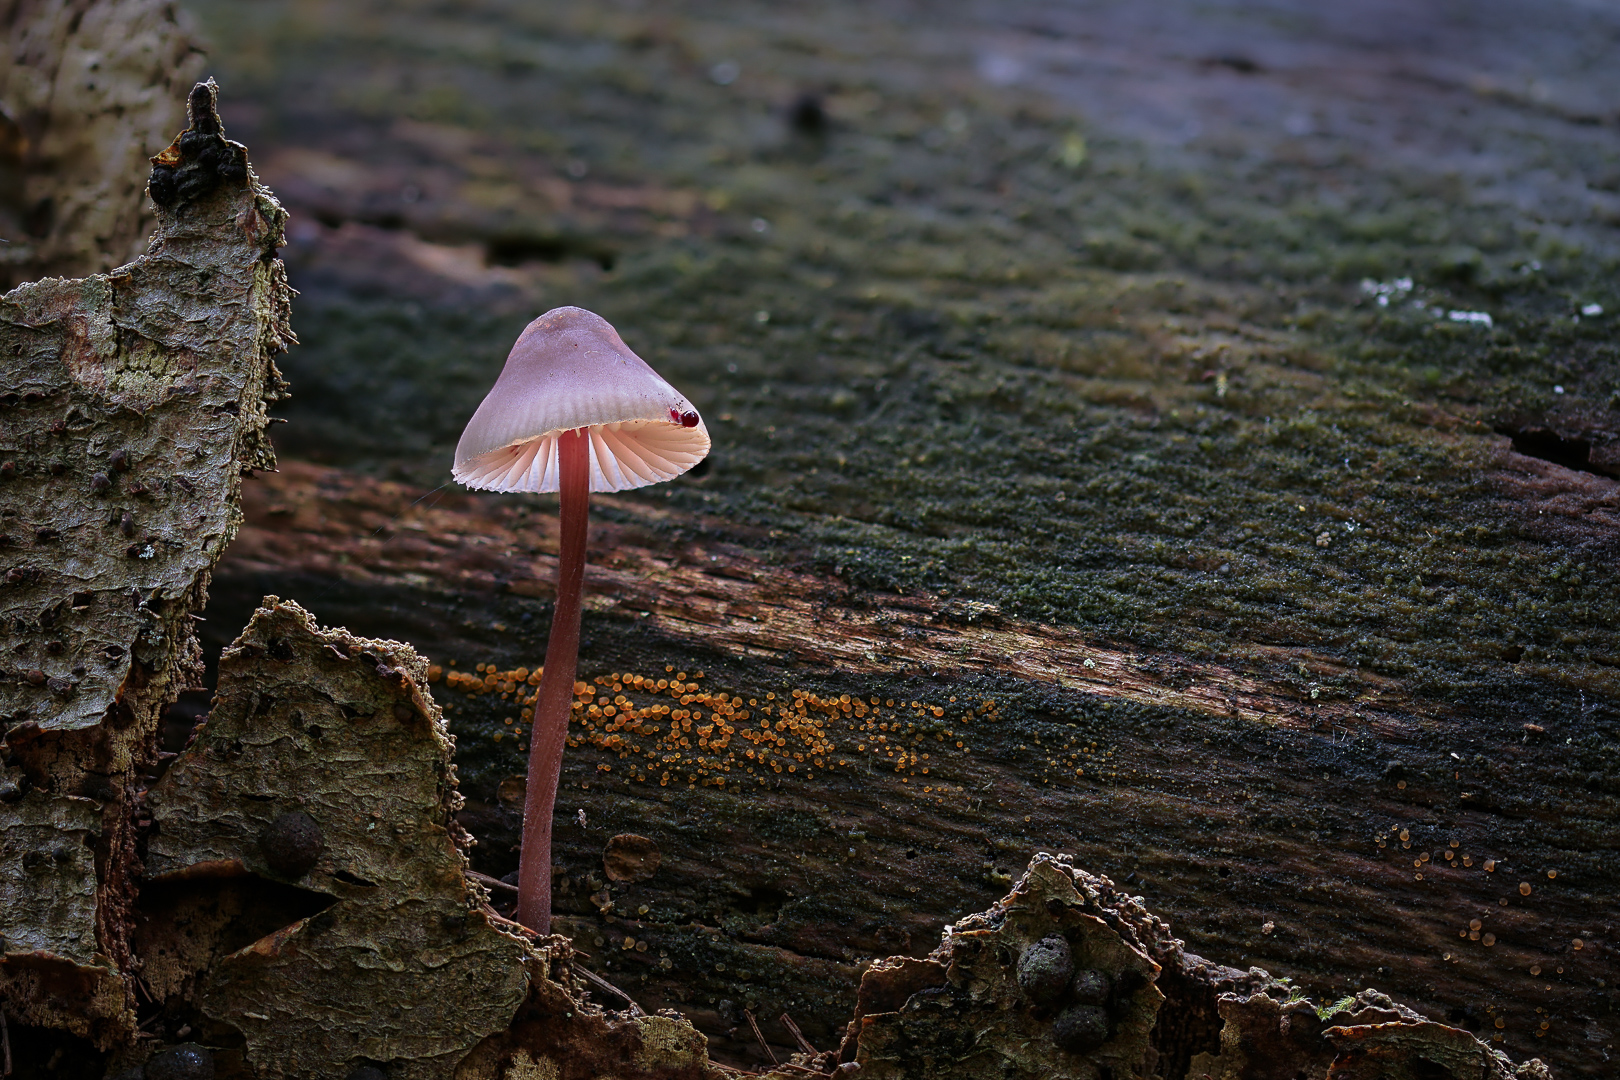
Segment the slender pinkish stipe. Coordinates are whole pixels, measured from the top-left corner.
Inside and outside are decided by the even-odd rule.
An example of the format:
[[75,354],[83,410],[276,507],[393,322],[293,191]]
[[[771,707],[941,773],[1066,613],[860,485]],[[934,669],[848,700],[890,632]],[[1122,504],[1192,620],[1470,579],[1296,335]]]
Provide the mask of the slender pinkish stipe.
[[532,723],[518,886],[517,920],[537,933],[550,934],[552,902],[552,824],[573,697],[579,646],[588,518],[590,442],[586,431],[578,429],[559,435],[560,542],[556,596],[552,623]]
[[589,492],[622,492],[674,478],[695,466],[711,449],[709,434],[693,405],[626,346],[614,328],[598,315],[577,307],[560,307],[531,322],[514,345],[498,379],[469,422],[457,446],[451,474],[473,490],[508,492],[559,492],[561,539],[558,586],[551,633],[530,729],[529,769],[519,873],[518,921],[543,934],[550,930],[552,825],[578,660]]

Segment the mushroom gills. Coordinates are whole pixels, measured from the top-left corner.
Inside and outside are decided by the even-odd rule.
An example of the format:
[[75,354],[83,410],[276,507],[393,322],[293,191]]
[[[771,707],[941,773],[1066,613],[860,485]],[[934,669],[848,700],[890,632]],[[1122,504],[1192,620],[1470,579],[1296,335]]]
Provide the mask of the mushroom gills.
[[[633,420],[589,427],[591,491],[612,492],[628,490],[675,478],[701,461],[711,447],[708,434],[701,422],[691,427],[663,421]],[[455,469],[456,479],[469,488],[504,492],[557,490],[558,483],[558,430],[476,456]]]

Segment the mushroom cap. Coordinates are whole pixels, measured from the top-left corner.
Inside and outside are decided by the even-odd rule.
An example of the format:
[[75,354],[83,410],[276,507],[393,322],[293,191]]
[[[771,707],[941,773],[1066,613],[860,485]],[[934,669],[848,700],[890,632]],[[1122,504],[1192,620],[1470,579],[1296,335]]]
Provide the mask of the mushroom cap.
[[671,479],[687,471],[706,456],[712,442],[694,406],[624,344],[616,330],[599,315],[570,305],[551,310],[529,324],[514,345],[498,379],[469,422],[457,446],[452,473],[457,482],[479,490],[543,492],[558,491],[558,436],[573,429],[588,429],[590,441],[590,491],[603,492],[627,490]]

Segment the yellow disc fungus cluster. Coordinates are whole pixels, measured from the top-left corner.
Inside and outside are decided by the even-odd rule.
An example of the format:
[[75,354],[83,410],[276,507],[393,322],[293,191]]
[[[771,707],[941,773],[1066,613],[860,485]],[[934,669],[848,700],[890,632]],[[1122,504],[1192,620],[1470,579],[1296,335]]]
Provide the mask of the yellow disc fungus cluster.
[[[739,781],[791,776],[811,780],[818,774],[858,764],[897,773],[903,783],[929,778],[925,791],[933,791],[936,755],[945,751],[968,752],[965,734],[945,725],[995,721],[1001,718],[994,701],[983,701],[972,707],[951,704],[948,722],[946,705],[843,694],[825,696],[800,688],[748,697],[703,686],[703,672],[687,673],[668,667],[661,678],[620,671],[574,684],[569,747],[587,745],[620,758],[619,775],[628,782],[724,786]],[[506,720],[519,736],[530,719],[541,671],[479,663],[473,672],[434,666],[428,678],[471,697],[496,694],[519,714]],[[600,763],[598,773],[614,773],[612,763]]]

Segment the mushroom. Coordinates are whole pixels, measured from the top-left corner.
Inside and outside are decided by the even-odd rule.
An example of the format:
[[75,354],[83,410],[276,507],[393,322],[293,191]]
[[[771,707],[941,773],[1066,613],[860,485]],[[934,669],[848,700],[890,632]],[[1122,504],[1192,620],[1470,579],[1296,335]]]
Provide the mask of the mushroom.
[[530,323],[516,342],[497,381],[468,424],[457,446],[452,476],[471,489],[507,492],[559,492],[561,534],[555,609],[532,721],[519,874],[517,920],[538,933],[549,933],[551,910],[551,827],[576,673],[584,573],[589,491],[623,491],[674,478],[695,466],[710,450],[710,437],[693,405],[626,346],[612,325],[592,312],[573,306],[556,308]]

